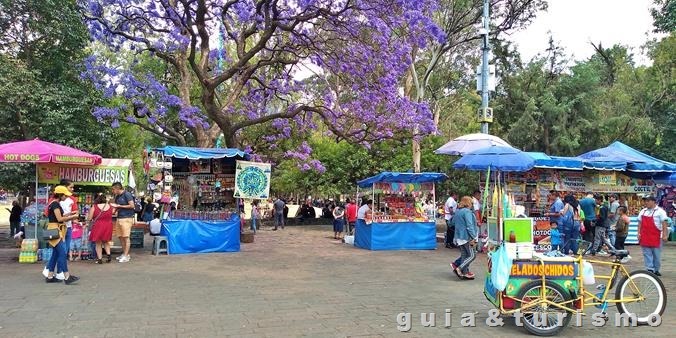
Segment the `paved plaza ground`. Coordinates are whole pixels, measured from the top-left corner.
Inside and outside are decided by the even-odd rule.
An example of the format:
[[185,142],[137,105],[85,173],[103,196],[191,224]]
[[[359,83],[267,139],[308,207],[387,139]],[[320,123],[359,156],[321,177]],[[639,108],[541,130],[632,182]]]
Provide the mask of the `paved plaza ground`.
[[[18,264],[10,249],[2,249],[0,256],[0,337],[226,337],[349,337],[427,337],[442,336],[507,337],[527,335],[525,329],[516,327],[513,320],[507,318],[502,328],[488,327],[485,322],[491,307],[482,294],[486,265],[485,255],[480,255],[472,267],[480,279],[460,282],[447,266],[457,252],[440,246],[437,250],[372,252],[348,246],[333,239],[328,226],[289,227],[283,231],[260,231],[254,244],[243,244],[240,253],[158,256],[149,255],[150,237],[146,238],[146,249],[135,249],[130,263],[97,265],[86,261],[69,264],[70,271],[82,278],[78,285],[46,284],[40,274],[42,264]],[[583,327],[569,326],[561,336],[629,337],[672,336],[676,326],[674,288],[676,244],[669,242],[663,260],[663,279],[671,299],[661,327],[593,327],[590,319],[583,319]],[[411,313],[412,327],[406,334],[398,331],[396,317],[401,312]],[[437,327],[421,327],[420,312],[436,312]],[[460,327],[460,314],[469,312],[476,313],[476,327]],[[635,257],[630,267],[640,268],[642,259],[637,247],[628,247]],[[444,328],[444,311],[452,310],[452,328]],[[7,228],[1,228],[0,235],[6,238]],[[613,318],[616,310],[612,307],[610,313]]]

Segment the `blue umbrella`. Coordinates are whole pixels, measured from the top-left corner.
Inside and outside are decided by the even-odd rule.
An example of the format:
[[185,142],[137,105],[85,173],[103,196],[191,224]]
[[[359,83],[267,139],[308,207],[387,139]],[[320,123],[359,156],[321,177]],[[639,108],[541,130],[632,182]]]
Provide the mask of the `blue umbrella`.
[[507,172],[512,171],[527,171],[533,168],[535,164],[535,160],[528,154],[512,147],[500,146],[488,146],[466,154],[460,159],[453,164],[453,168],[458,169],[464,169],[478,171],[484,171],[488,169]]

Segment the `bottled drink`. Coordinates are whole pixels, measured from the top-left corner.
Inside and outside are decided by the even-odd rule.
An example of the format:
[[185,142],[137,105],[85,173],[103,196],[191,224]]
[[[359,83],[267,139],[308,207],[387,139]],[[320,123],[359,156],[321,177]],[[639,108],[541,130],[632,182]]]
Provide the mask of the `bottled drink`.
[[509,242],[512,243],[516,243],[516,238],[514,230],[511,230],[509,236]]

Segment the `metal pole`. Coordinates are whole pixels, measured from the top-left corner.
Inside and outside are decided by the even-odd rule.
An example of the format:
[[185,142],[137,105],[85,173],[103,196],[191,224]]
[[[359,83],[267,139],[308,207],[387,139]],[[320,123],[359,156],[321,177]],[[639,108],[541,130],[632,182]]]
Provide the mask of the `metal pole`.
[[[482,58],[481,79],[481,96],[482,100],[481,105],[482,111],[489,107],[489,88],[488,84],[489,78],[489,53],[490,49],[489,44],[489,35],[488,33],[490,28],[489,23],[490,19],[489,12],[489,0],[483,0],[483,34]],[[487,134],[489,133],[489,123],[486,121],[481,121],[481,132]]]
[[39,214],[40,214],[38,207],[38,164],[36,161],[35,166],[35,208],[36,210],[35,219],[34,237],[37,241],[37,231]]

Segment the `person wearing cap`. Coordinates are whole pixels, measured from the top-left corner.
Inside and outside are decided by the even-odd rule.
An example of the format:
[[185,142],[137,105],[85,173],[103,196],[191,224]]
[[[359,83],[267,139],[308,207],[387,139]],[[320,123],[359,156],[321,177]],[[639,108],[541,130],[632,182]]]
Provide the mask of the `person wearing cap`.
[[668,217],[665,210],[657,206],[655,197],[651,195],[644,198],[645,207],[639,212],[638,219],[638,240],[643,252],[645,268],[656,275],[661,277],[660,268],[662,241],[668,241]]
[[54,191],[55,200],[50,203],[48,207],[48,230],[58,229],[59,234],[58,238],[54,239],[48,240],[49,244],[53,247],[53,253],[47,265],[48,273],[46,280],[47,283],[57,283],[61,281],[55,277],[55,269],[57,265],[60,272],[64,272],[64,282],[68,285],[76,282],[80,279],[70,274],[68,270],[67,261],[68,249],[65,242],[67,228],[64,223],[78,218],[80,216],[76,213],[66,217],[60,203],[73,195],[68,188],[64,186],[57,186]]

